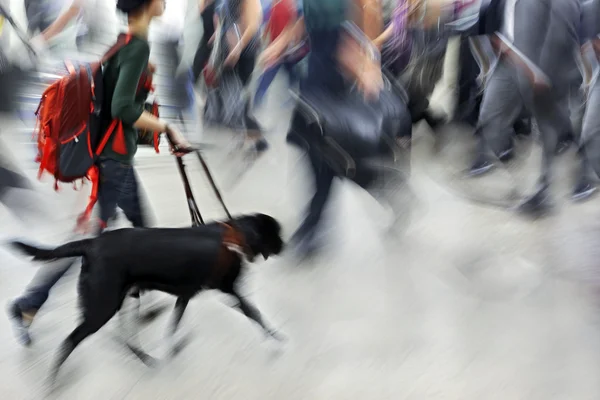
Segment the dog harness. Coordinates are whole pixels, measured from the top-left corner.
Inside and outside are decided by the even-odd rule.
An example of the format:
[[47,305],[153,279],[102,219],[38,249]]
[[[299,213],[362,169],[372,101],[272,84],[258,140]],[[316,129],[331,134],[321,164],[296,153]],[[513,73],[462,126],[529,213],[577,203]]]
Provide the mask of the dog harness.
[[217,287],[228,272],[231,264],[234,260],[235,255],[239,256],[242,261],[246,261],[250,255],[245,239],[243,234],[228,224],[222,223],[220,224],[226,229],[223,234],[221,244],[210,282],[211,286]]

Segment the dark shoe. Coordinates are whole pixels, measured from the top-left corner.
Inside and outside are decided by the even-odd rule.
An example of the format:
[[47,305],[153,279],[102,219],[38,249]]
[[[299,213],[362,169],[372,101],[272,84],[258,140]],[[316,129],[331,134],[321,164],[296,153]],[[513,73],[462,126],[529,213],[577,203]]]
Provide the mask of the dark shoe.
[[7,307],[7,313],[12,326],[15,337],[20,344],[24,346],[30,346],[32,342],[31,338],[29,334],[28,327],[23,318],[23,313],[19,306],[14,302],[10,302]]
[[254,145],[254,148],[257,153],[260,154],[265,151],[268,150],[269,146],[268,142],[263,138],[259,139],[258,139]]
[[488,156],[484,154],[479,154],[470,168],[468,175],[472,177],[479,176],[484,174],[490,171],[494,168],[494,164],[490,161]]
[[539,190],[532,196],[528,198],[517,207],[517,211],[526,215],[534,217],[540,217],[548,213],[552,209],[553,205],[551,201],[549,189],[546,187]]
[[560,139],[556,147],[555,155],[560,155],[566,152],[573,143],[571,136],[567,136]]
[[501,152],[499,156],[499,159],[503,162],[507,162],[511,161],[514,157],[514,149],[512,146],[507,149]]
[[306,234],[299,230],[292,237],[289,241],[289,244],[286,248],[287,250],[298,263],[303,263],[316,257],[323,248],[322,242],[318,240],[314,234]]
[[426,111],[423,116],[423,118],[427,123],[433,131],[434,131],[441,126],[443,126],[446,122],[446,118],[441,117],[433,115],[430,111]]
[[518,119],[513,126],[516,135],[519,136],[530,136],[532,129],[531,124],[531,120],[529,119]]
[[597,188],[588,178],[581,178],[576,185],[573,191],[572,197],[571,197],[573,201],[582,201],[586,200],[592,196],[596,192]]

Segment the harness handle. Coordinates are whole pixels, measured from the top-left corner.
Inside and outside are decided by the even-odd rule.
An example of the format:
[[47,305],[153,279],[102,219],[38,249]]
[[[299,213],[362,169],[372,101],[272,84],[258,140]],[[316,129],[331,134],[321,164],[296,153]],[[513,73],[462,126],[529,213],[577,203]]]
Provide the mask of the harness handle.
[[[185,165],[181,157],[176,157],[177,161],[178,169],[183,181],[191,217],[194,226],[203,225],[204,221],[201,215],[194,197],[188,177],[185,171]],[[213,190],[223,209],[228,219],[232,221],[232,217],[225,203],[221,193],[204,158],[199,150],[194,151],[198,158]],[[175,146],[169,135],[167,133],[167,139],[171,147]]]

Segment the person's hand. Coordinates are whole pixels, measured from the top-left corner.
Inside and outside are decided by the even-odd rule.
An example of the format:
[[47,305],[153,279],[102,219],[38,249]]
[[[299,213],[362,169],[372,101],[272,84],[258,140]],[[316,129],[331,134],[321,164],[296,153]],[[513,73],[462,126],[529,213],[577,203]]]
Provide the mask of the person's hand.
[[258,59],[258,63],[262,68],[267,69],[271,67],[276,64],[281,56],[282,52],[278,43],[275,42],[270,45],[265,48],[265,49],[260,55]]
[[234,46],[225,60],[224,65],[227,66],[232,67],[236,65],[239,60],[240,57],[242,52],[242,47],[240,43],[239,43]]
[[428,28],[437,25],[442,15],[442,11],[448,0],[407,0],[408,12],[408,23],[413,26]]
[[156,71],[156,65],[150,62],[148,62],[148,69],[150,73],[154,74]]
[[357,86],[367,99],[373,99],[378,97],[379,93],[383,86],[383,81],[380,62],[372,59],[370,54],[353,38],[345,34],[340,41],[337,57],[339,65],[344,73],[356,82]]
[[383,87],[383,79],[380,64],[369,60],[365,62],[363,70],[358,75],[356,81],[359,89],[364,95],[367,100],[377,99]]
[[211,37],[209,39],[207,43],[210,46],[212,46],[215,40],[216,35],[216,31],[215,33],[213,33]]
[[174,128],[168,127],[166,134],[167,134],[171,149],[171,151],[175,156],[180,157],[184,155],[188,154],[194,151],[196,149]]
[[38,57],[42,55],[47,51],[48,47],[47,42],[43,35],[44,34],[40,34],[35,36],[30,40],[30,44],[33,49]]

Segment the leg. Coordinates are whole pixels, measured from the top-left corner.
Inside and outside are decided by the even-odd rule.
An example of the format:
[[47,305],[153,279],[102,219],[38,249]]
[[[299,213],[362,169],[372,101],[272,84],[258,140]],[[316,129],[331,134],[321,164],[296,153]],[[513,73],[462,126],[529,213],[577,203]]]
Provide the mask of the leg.
[[132,166],[128,166],[126,172],[123,176],[119,190],[118,207],[122,209],[128,219],[134,227],[147,227],[147,218],[142,206],[142,202],[140,192],[140,188],[135,170]]
[[12,323],[16,338],[22,344],[27,346],[31,344],[31,338],[29,333],[29,329],[39,309],[44,305],[48,298],[51,290],[54,286],[71,267],[76,261],[76,259],[59,260],[48,265],[41,266],[22,296],[9,304],[7,312]]
[[169,337],[172,342],[171,349],[172,356],[179,353],[185,345],[185,341],[177,342],[175,336],[179,325],[186,308],[189,302],[188,298],[179,297],[176,302],[173,318],[170,328]]
[[[155,359],[142,350],[137,333],[140,320],[140,292],[136,287],[131,293],[129,297],[132,302],[132,308],[129,313],[123,310],[119,314],[120,325],[126,337],[125,342],[127,348],[141,360],[146,366],[153,366],[157,363]],[[129,321],[126,320],[128,316],[131,317]]]
[[551,82],[551,89],[533,91],[529,80],[521,74],[519,77],[521,94],[525,98],[531,98],[531,110],[539,125],[543,148],[542,169],[535,193],[521,205],[520,210],[525,212],[538,214],[549,206],[549,187],[551,180],[552,165],[559,139],[572,129],[571,124],[564,99],[568,98],[573,72],[576,68],[574,54],[579,48],[577,31],[580,20],[580,2],[555,0],[518,1],[515,12],[515,43],[531,61],[547,74]]
[[293,236],[292,241],[296,243],[299,247],[300,256],[311,255],[318,247],[316,240],[317,229],[331,191],[334,177],[334,173],[317,149],[311,148],[308,153],[309,161],[314,178],[315,190],[309,208],[308,213],[300,227]]
[[498,157],[503,158],[512,148],[513,123],[517,120],[523,109],[524,105],[519,89],[518,82],[513,67],[506,62],[501,61],[491,76],[483,95],[477,130],[480,134],[478,140],[480,140],[475,159],[470,171],[471,175],[479,175],[488,171],[493,167],[491,157],[485,152],[488,148]]
[[276,65],[266,70],[260,77],[254,99],[254,108],[261,105],[265,95],[277,74],[281,66],[282,65]]
[[519,211],[537,217],[545,213],[551,206],[550,192],[549,189],[551,180],[553,161],[556,155],[556,148],[561,132],[564,132],[569,120],[567,114],[559,101],[560,97],[555,94],[554,90],[549,90],[533,95],[533,104],[532,108],[534,117],[538,123],[542,147],[542,158],[541,173],[533,195],[527,198],[519,207]]
[[[575,201],[588,199],[597,189],[593,181],[593,170],[588,159],[585,148],[586,144],[583,138],[583,122],[586,117],[585,110],[586,101],[581,90],[577,87],[571,87],[570,105],[571,119],[576,143],[578,144],[577,153],[579,165],[574,180],[574,187],[572,197]],[[591,97],[593,90],[592,88],[588,102],[597,101]]]
[[127,167],[117,161],[108,159],[102,159],[99,163],[99,169],[100,179],[98,191],[98,202],[101,225],[100,231],[104,229],[110,220],[116,216],[117,209],[120,199],[122,190],[121,187],[123,182],[126,177]]
[[211,48],[205,35],[201,40],[198,48],[195,54],[193,62],[192,70],[194,83],[197,83],[202,72],[210,57]]
[[288,75],[288,80],[290,87],[295,85],[299,82],[300,78],[297,69],[299,63],[286,63],[285,62],[284,67]]
[[479,74],[479,67],[471,51],[468,38],[463,38],[460,43],[458,88],[457,111],[455,114],[455,120],[475,126],[477,122],[479,114],[479,109],[481,102],[481,97],[479,94],[479,86],[477,82],[477,78]]
[[279,341],[283,340],[283,337],[274,330],[268,327],[263,320],[260,312],[257,308],[242,297],[234,290],[230,291],[230,293],[233,296],[239,301],[239,308],[247,318],[255,322],[262,328],[266,335],[270,336]]
[[57,354],[50,376],[50,383],[54,384],[60,368],[76,347],[86,338],[99,329],[100,328],[94,329],[89,325],[84,322],[75,329],[63,342]]
[[92,287],[83,280],[86,278],[80,277],[79,288],[79,294],[83,311],[83,322],[65,339],[60,348],[50,375],[50,383],[54,384],[60,368],[76,347],[87,337],[95,333],[110,320],[118,310],[122,300],[122,295],[118,293],[118,289],[112,284],[98,287]]
[[[245,116],[246,134],[247,138],[252,144],[255,155],[259,155],[269,148],[268,143],[264,138],[260,126],[253,116],[249,98],[246,102],[245,111]],[[253,73],[256,60],[256,50],[244,50],[238,62],[235,67],[235,70],[245,89],[248,86]]]
[[178,328],[180,322],[187,306],[189,302],[188,298],[179,297],[176,302],[174,313],[174,317],[171,326],[171,330],[170,334],[173,335],[175,334]]
[[581,139],[580,150],[585,163],[594,171],[597,176],[600,176],[600,113],[596,110],[600,109],[600,84],[596,83],[590,91],[588,97],[586,110],[584,115]]

